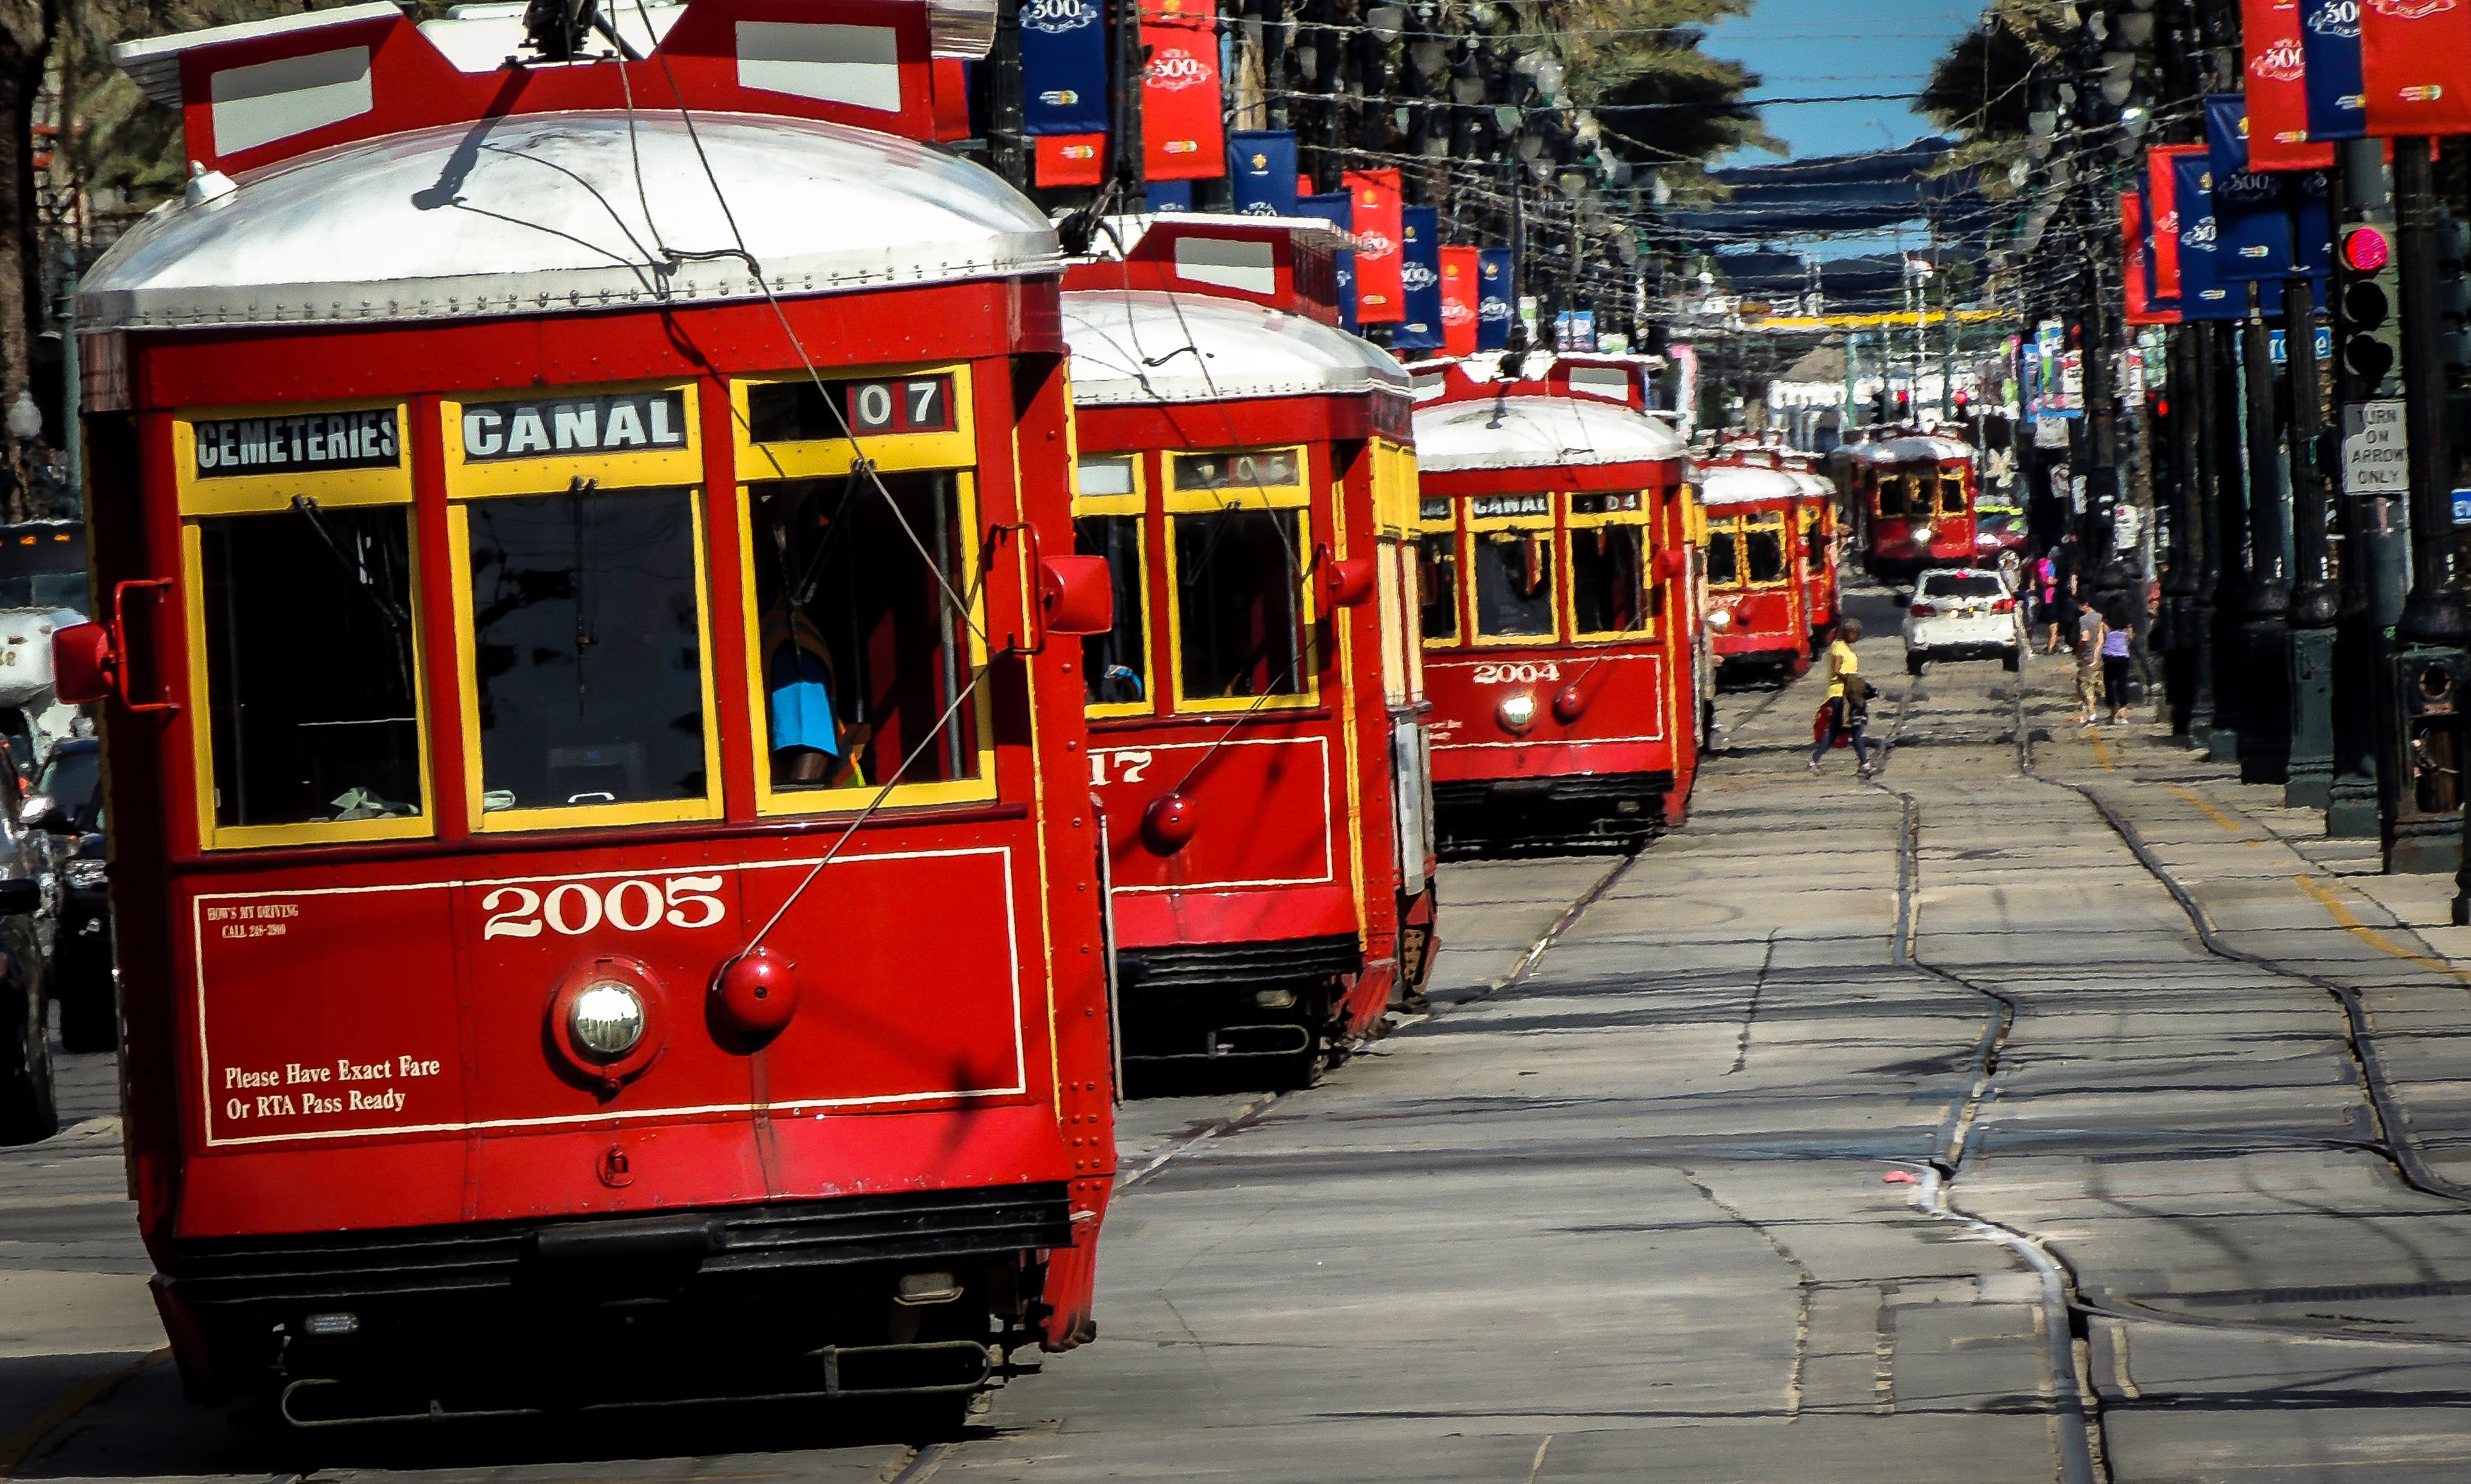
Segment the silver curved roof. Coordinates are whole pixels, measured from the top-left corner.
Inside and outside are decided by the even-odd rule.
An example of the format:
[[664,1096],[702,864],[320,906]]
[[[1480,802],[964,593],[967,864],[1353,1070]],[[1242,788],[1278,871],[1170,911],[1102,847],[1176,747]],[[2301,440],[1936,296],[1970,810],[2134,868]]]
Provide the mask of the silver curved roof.
[[713,180],[772,291],[788,296],[1061,271],[1061,251],[1043,213],[990,173],[909,141],[829,122],[728,114],[700,115],[695,126],[714,175],[710,181],[678,117],[641,112],[632,132],[623,112],[523,115],[417,130],[337,148],[246,174],[232,192],[196,204],[167,203],[120,239],[85,276],[79,306],[82,330],[411,321],[761,298],[763,290],[738,256],[665,265],[661,250],[708,253],[738,246]]
[[1932,436],[1913,436],[1887,440],[1869,446],[1871,457],[1884,460],[1907,461],[1922,459],[1942,460],[1974,458],[1976,451],[1972,446],[1954,440]]
[[1763,499],[1796,498],[1807,493],[1800,482],[1788,471],[1763,467],[1723,464],[1701,465],[1697,471],[1704,503],[1714,505]]
[[1414,414],[1419,469],[1429,473],[1670,460],[1685,456],[1685,442],[1665,424],[1612,403],[1571,397],[1527,395],[1421,406]]
[[1072,359],[1072,388],[1076,406],[1104,406],[1408,390],[1409,375],[1385,350],[1307,317],[1228,298],[1160,290],[1091,290],[1062,294],[1062,320]]

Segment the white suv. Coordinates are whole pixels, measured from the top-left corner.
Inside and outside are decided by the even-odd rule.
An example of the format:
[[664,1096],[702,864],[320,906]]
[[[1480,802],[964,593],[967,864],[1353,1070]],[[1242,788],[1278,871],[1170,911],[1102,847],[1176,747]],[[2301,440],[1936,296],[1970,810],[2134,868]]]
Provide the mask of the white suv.
[[1989,568],[1946,568],[1924,570],[1918,579],[1903,626],[1908,674],[1919,676],[1926,661],[1999,657],[2008,671],[2019,670],[2024,634],[2014,596],[2003,572]]

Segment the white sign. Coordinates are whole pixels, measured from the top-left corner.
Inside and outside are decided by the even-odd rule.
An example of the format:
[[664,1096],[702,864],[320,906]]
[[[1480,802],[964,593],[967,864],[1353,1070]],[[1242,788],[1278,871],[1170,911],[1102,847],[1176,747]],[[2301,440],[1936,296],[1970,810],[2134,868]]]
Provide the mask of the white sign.
[[2144,511],[2138,506],[2124,503],[2114,506],[2112,514],[2115,550],[2124,552],[2135,549],[2140,539]]
[[2356,496],[2404,497],[2408,492],[2407,448],[2404,424],[2405,403],[2398,398],[2345,405],[2342,408],[2342,476],[2344,493]]

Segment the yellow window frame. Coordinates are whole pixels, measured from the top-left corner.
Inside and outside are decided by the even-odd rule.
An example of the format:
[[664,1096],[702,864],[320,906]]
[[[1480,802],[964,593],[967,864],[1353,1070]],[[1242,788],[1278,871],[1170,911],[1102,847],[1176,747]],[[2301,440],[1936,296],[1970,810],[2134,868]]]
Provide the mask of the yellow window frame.
[[[1311,476],[1306,451],[1301,446],[1280,445],[1256,449],[1167,451],[1161,455],[1161,501],[1166,522],[1163,534],[1168,568],[1166,626],[1172,709],[1175,714],[1309,708],[1320,704],[1318,629],[1320,614],[1309,577],[1315,550],[1308,480]],[[1181,597],[1182,572],[1173,520],[1178,516],[1214,513],[1223,510],[1297,511],[1296,587],[1299,627],[1302,633],[1302,688],[1296,695],[1194,699],[1187,696],[1183,667]],[[1256,486],[1204,491],[1178,491],[1173,488],[1173,458],[1291,451],[1299,477],[1291,486]]]
[[[1463,626],[1469,647],[1485,648],[1518,647],[1559,642],[1565,630],[1568,600],[1568,556],[1557,530],[1558,519],[1566,509],[1566,499],[1557,492],[1543,492],[1544,512],[1475,517],[1473,500],[1498,497],[1485,496],[1469,497],[1461,505],[1466,513],[1462,545]],[[1553,572],[1555,631],[1544,635],[1490,636],[1478,632],[1476,619],[1479,609],[1476,591],[1477,573],[1473,554],[1480,537],[1495,531],[1536,532],[1542,535],[1556,568]],[[1540,492],[1517,492],[1522,499]]]
[[[705,482],[697,384],[667,380],[604,385],[534,388],[520,396],[491,394],[441,399],[440,407],[447,494],[457,499],[495,496],[536,496],[562,492],[577,476],[593,481],[600,488],[680,486],[702,486]],[[686,441],[682,448],[635,451],[553,453],[535,458],[470,461],[464,440],[464,412],[501,405],[653,391],[681,391]]]
[[[192,755],[196,787],[198,839],[202,849],[228,849],[426,838],[435,834],[435,784],[430,751],[430,719],[421,570],[424,558],[415,516],[407,406],[393,403],[400,456],[397,469],[336,470],[203,479],[195,476],[194,423],[377,408],[363,401],[234,408],[183,409],[175,414],[176,481],[181,516],[182,574],[188,646],[188,684],[194,709]],[[213,734],[209,691],[200,518],[281,514],[301,495],[324,508],[400,507],[406,511],[410,611],[412,627],[415,733],[423,812],[408,817],[220,827],[215,821]]]
[[[1155,671],[1155,638],[1147,564],[1149,525],[1146,507],[1147,460],[1138,452],[1081,455],[1074,463],[1074,494],[1071,509],[1072,517],[1133,519],[1140,523],[1140,539],[1136,544],[1138,585],[1141,602],[1141,645],[1145,663]],[[1092,495],[1081,492],[1080,470],[1085,463],[1101,460],[1122,460],[1131,471],[1132,491],[1122,494]],[[1157,678],[1154,673],[1144,677],[1145,699],[1132,702],[1085,704],[1085,715],[1094,719],[1154,714]]]
[[[1741,582],[1737,585],[1756,591],[1790,586],[1795,560],[1795,545],[1783,511],[1748,514],[1734,518],[1732,522],[1739,532]],[[1777,530],[1783,560],[1783,574],[1774,579],[1758,580],[1752,577],[1749,556],[1748,536],[1753,528]]]
[[[1565,517],[1567,536],[1559,584],[1563,592],[1564,619],[1574,643],[1643,642],[1656,638],[1659,628],[1659,618],[1648,609],[1659,592],[1652,568],[1659,549],[1654,527],[1658,513],[1653,490],[1637,491],[1640,508],[1635,511],[1579,512],[1572,508]],[[1646,626],[1631,631],[1580,630],[1577,619],[1574,552],[1569,546],[1580,531],[1624,525],[1641,529],[1642,614]],[[1601,492],[1611,495],[1633,492]]]
[[[1470,632],[1468,576],[1471,561],[1468,537],[1462,528],[1463,500],[1447,497],[1424,497],[1419,492],[1415,504],[1416,520],[1410,528],[1410,577],[1421,572],[1421,542],[1427,535],[1450,536],[1459,580],[1454,592],[1455,627],[1451,635],[1439,637],[1424,633],[1421,628],[1422,594],[1420,582],[1408,583],[1408,591],[1417,600],[1420,649],[1455,649],[1461,647]],[[1447,514],[1438,519],[1424,515],[1422,502],[1427,498],[1442,502]],[[1421,677],[1421,657],[1417,668]]]
[[[601,482],[598,492],[683,486],[691,508],[699,657],[699,692],[704,720],[702,742],[707,788],[702,798],[483,811],[484,783],[477,697],[476,638],[473,630],[469,511],[476,499],[553,497],[565,492],[558,485],[453,499],[448,506],[456,654],[464,742],[465,797],[471,826],[476,834],[680,823],[722,817],[720,758],[714,659],[705,492],[700,478],[687,480],[628,478]],[[573,460],[576,474],[601,461],[590,457]]]
[[967,361],[882,367],[832,368],[822,378],[828,382],[889,381],[929,376],[951,376],[954,428],[948,431],[859,433],[815,439],[756,443],[752,435],[750,391],[757,386],[811,383],[814,378],[805,371],[732,379],[730,389],[736,466],[742,483],[847,475],[861,455],[882,472],[973,471],[979,465],[975,433],[974,369]]
[[[844,787],[791,790],[777,789],[772,782],[768,745],[769,730],[754,567],[755,501],[760,485],[782,481],[761,480],[740,485],[741,538],[738,554],[752,737],[757,813],[769,816],[805,816],[853,812],[870,807],[882,793],[881,807],[893,809],[985,801],[998,798],[991,688],[980,678],[992,661],[984,637],[989,620],[985,586],[975,578],[985,556],[980,537],[977,476],[973,469],[897,470],[951,474],[955,480],[956,526],[962,544],[955,583],[973,600],[968,620],[959,626],[968,647],[963,683],[978,682],[969,705],[977,736],[976,777],[898,785],[884,793],[881,777]],[[1021,556],[1024,580],[1035,591],[1035,576],[1026,572],[1026,552]],[[876,759],[882,766],[898,767],[901,758]],[[863,498],[882,499],[869,490]]]

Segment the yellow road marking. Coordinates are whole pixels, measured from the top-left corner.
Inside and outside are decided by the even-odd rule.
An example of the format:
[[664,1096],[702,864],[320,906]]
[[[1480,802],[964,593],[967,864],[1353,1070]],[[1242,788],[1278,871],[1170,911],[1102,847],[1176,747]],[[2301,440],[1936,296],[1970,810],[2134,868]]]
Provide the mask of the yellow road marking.
[[2099,731],[2088,730],[2087,734],[2098,761],[2106,770],[2116,771],[2116,765]]
[[2235,834],[2242,833],[2246,826],[2210,802],[2189,790],[2177,785],[2165,784],[2166,790],[2196,807],[2224,829]]
[[171,1352],[167,1346],[153,1351],[128,1366],[93,1379],[71,1390],[40,1414],[0,1441],[0,1477],[10,1476],[51,1433],[140,1372],[167,1359]]
[[2397,944],[2366,925],[2333,893],[2303,873],[2293,877],[2302,890],[2320,903],[2337,923],[2377,950],[2435,972],[2445,974],[2471,984],[2471,973],[2456,965],[2430,958]]

